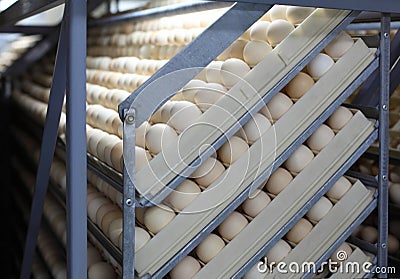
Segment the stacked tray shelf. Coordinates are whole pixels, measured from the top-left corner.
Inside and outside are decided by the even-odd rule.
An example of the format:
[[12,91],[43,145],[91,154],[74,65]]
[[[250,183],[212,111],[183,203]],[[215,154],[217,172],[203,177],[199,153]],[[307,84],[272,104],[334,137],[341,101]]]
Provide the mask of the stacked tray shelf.
[[[168,204],[178,215],[158,233],[149,233],[152,237],[135,255],[136,272],[139,277],[160,277],[165,275],[215,229],[279,168],[297,150],[304,148],[301,144],[307,140],[357,87],[377,68],[378,62],[374,50],[368,49],[361,39],[355,39],[352,45],[342,57],[337,57],[332,65],[304,95],[294,98],[289,95],[292,105],[286,113],[275,118],[265,109],[275,97],[285,95],[279,92],[302,70],[307,75],[306,65],[351,21],[355,14],[349,11],[317,9],[255,66],[234,85],[215,104],[204,110],[194,124],[179,135],[180,145],[173,144],[163,147],[162,154],[151,154],[155,157],[136,173],[137,205],[148,206],[162,202]],[[276,243],[318,200],[334,184],[377,137],[376,123],[368,119],[354,109],[346,126],[334,131],[335,137],[323,150],[314,152],[315,157],[306,168],[299,173],[294,173],[295,179],[281,194],[277,195],[261,214],[267,214],[280,204],[291,204],[286,210],[287,214],[282,218],[276,216],[274,225],[257,221],[258,216],[211,261],[202,268],[196,277],[205,278],[208,272],[215,274],[214,266],[226,266],[223,277],[239,277],[245,274],[258,258]],[[211,146],[217,151],[232,136],[246,134],[246,122],[252,122],[261,113],[271,127],[247,144],[251,146],[234,162],[225,165],[222,175],[209,185],[202,187],[202,191],[190,205],[179,210],[168,202],[168,195],[214,152],[209,148],[199,156],[198,151],[203,146]],[[93,127],[102,128],[121,146],[115,160],[99,151],[97,146],[93,147],[90,139],[97,130],[88,127],[88,157],[88,168],[122,193],[122,167],[122,122],[115,120],[116,125],[102,125],[101,120],[88,113],[88,121]],[[321,261],[330,254],[353,228],[350,224],[362,221],[366,214],[376,206],[375,196],[357,181],[344,199],[359,198],[360,204],[334,210],[351,220],[338,230],[330,243],[318,248],[319,254],[312,255],[314,260]],[[47,97],[41,88],[35,89],[34,83],[39,82],[42,87],[49,87],[50,66],[43,71],[14,92],[15,103],[37,116],[39,123],[44,119]],[[96,90],[109,91],[118,86],[123,74],[107,74],[102,70],[88,69],[88,80],[101,85],[88,85],[88,101],[91,107],[98,102],[110,109],[114,120],[117,106],[128,93],[109,94],[111,99],[102,99],[94,94]],[[89,228],[99,241],[120,261],[121,255],[116,243],[106,238],[100,227],[89,220]],[[258,240],[250,252],[237,253],[246,242],[245,231],[253,228],[250,235],[256,235]],[[139,79],[138,74],[132,74],[133,83],[122,84],[123,89],[131,91],[138,87],[149,77]],[[124,123],[124,146],[127,150],[135,144],[127,133],[132,133],[132,125]],[[130,151],[124,152],[126,168],[135,174],[135,160]],[[90,57],[87,62],[90,67],[102,67],[100,58]],[[103,49],[98,47],[88,51],[94,55],[104,55],[110,48]],[[123,60],[120,68],[116,57],[112,71],[125,71]],[[64,124],[63,119],[60,128],[60,146],[64,146]],[[142,95],[137,95],[133,102],[134,107],[146,97]],[[153,70],[145,69],[151,74],[164,63],[154,63]],[[182,101],[179,92],[171,101]],[[30,105],[39,104],[40,109],[34,111]],[[211,71],[216,64],[212,62],[206,71]],[[137,225],[147,230],[146,224],[142,223]],[[138,209],[138,220],[144,210]],[[313,185],[305,191],[306,184]],[[206,211],[201,211],[206,207],[212,207]],[[257,235],[262,231],[265,235]]]

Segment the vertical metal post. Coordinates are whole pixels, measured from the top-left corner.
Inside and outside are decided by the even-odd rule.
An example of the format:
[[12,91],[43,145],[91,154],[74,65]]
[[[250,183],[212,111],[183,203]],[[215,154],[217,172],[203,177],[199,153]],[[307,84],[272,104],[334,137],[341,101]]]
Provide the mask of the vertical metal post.
[[[380,150],[379,159],[379,201],[378,205],[379,227],[378,250],[378,266],[382,268],[387,266],[387,255],[388,225],[388,172],[389,150],[389,99],[390,77],[390,14],[384,13],[383,12],[381,20],[381,30],[380,47],[381,51],[380,68],[380,91],[379,114],[379,146]],[[386,278],[387,274],[378,274],[378,278]]]
[[135,172],[135,114],[132,110],[124,115],[123,145],[124,167],[124,178],[123,213],[123,279],[134,279],[134,266],[135,234],[135,185],[134,187],[135,180],[134,176]]
[[66,99],[67,111],[66,134],[67,194],[66,200],[67,214],[67,277],[83,279],[87,277],[87,214],[86,205],[87,183],[86,140],[86,37],[87,11],[86,1],[82,0],[67,0],[65,7],[67,38],[67,57],[66,70],[67,74],[66,87]]
[[58,47],[55,66],[46,117],[42,140],[39,162],[36,179],[35,188],[32,201],[29,225],[25,242],[25,246],[21,273],[20,276],[21,279],[26,279],[30,278],[31,267],[36,245],[36,242],[40,226],[44,201],[46,195],[50,172],[51,165],[54,154],[56,143],[60,118],[64,97],[66,83],[65,78],[66,49],[65,26],[63,22],[61,29],[60,37]]

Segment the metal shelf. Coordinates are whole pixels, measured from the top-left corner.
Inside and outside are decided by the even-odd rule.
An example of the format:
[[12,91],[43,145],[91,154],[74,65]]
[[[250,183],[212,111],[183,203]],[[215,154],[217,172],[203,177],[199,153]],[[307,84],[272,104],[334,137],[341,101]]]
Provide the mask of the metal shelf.
[[[323,40],[319,42],[313,50],[309,53],[278,82],[266,93],[260,101],[250,109],[233,125],[220,137],[206,149],[178,175],[161,191],[155,197],[144,197],[136,203],[140,206],[151,206],[155,203],[159,203],[163,199],[184,180],[184,178],[190,175],[194,170],[193,166],[197,165],[203,160],[207,159],[216,150],[220,147],[232,136],[258,111],[292,79],[297,74],[332,40],[336,37],[337,34],[345,28],[355,17],[357,13],[352,13],[338,25]],[[157,74],[151,78],[137,90],[120,105],[120,109],[131,107],[135,108],[137,107],[142,109],[136,111],[136,126],[139,125],[151,115],[151,107],[144,109],[144,105],[148,103],[145,94],[140,94]],[[348,96],[378,67],[379,59],[377,58],[355,81],[345,92],[346,98],[340,98],[340,103],[343,103]],[[155,97],[151,102],[162,103],[162,96]],[[311,132],[302,136],[303,143]],[[331,114],[334,110],[332,109],[328,111]],[[279,162],[283,162],[289,155]],[[163,91],[157,90],[154,92],[161,92]],[[337,106],[340,104],[336,102]],[[289,149],[293,151],[296,149]],[[327,115],[326,112],[323,116]],[[299,143],[297,147],[301,144]]]
[[[389,162],[394,165],[400,165],[400,150],[390,149],[389,150]],[[379,158],[379,147],[375,145],[374,145],[370,147],[365,154],[365,157],[376,160],[377,159]]]
[[[377,138],[377,130],[372,133],[366,141],[361,145],[357,151],[352,154],[345,164],[340,167],[336,172],[318,192],[303,206],[301,210],[296,213],[293,217],[271,240],[266,243],[262,249],[257,252],[248,263],[239,269],[235,276],[237,279],[244,275],[261,257],[271,248],[300,220],[319,199],[330,189],[339,178],[345,174],[348,169],[352,166],[365,151]],[[369,215],[367,213],[366,217]]]

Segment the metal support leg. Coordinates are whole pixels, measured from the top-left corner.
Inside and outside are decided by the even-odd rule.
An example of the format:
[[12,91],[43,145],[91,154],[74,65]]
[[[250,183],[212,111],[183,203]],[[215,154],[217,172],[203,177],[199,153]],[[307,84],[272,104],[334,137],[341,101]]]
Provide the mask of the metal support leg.
[[86,19],[86,1],[78,0],[67,0],[65,8],[66,13],[67,55],[66,71],[67,75],[66,87],[67,107],[66,138],[67,190],[66,204],[67,210],[67,274],[68,278],[77,278],[82,279],[87,278],[87,213],[86,206],[87,182],[86,141]]
[[[389,99],[390,77],[390,14],[382,14],[381,25],[381,36],[380,47],[381,51],[380,68],[380,91],[379,114],[379,120],[380,124],[379,129],[379,146],[380,150],[379,159],[379,197],[378,210],[379,222],[378,255],[378,267],[387,267],[387,260],[388,220],[388,180],[389,142]],[[379,278],[386,278],[387,274],[378,274]]]
[[123,146],[124,162],[124,168],[123,211],[123,279],[134,279],[134,263],[135,231],[135,188],[134,184],[135,182],[134,171],[128,171],[128,169],[135,170],[135,113],[131,111],[124,116]]
[[[41,221],[43,205],[48,185],[51,165],[54,154],[58,131],[59,122],[63,103],[65,88],[65,68],[66,56],[65,33],[61,32],[59,41],[52,86],[50,91],[50,95],[43,135],[40,157],[31,209],[29,225],[26,238],[22,269],[20,276],[21,279],[26,279],[30,278],[31,267],[36,245],[37,238]],[[64,26],[61,27],[62,31],[65,30]]]

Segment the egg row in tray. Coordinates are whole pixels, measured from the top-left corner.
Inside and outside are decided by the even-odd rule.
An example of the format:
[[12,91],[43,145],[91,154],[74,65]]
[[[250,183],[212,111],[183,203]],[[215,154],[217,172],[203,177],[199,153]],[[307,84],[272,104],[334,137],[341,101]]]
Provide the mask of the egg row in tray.
[[[291,155],[285,163],[283,167],[278,168],[270,177],[264,186],[264,191],[258,192],[256,196],[245,201],[242,205],[240,211],[234,211],[219,227],[214,236],[214,234],[205,239],[196,249],[196,256],[202,263],[206,263],[210,260],[225,246],[225,242],[229,242],[256,216],[264,209],[268,206],[269,202],[285,188],[293,179],[314,157],[335,135],[332,129],[327,125],[322,125],[307,141],[308,146],[303,145]],[[163,205],[146,209],[137,208],[137,219],[146,229],[150,230],[150,234],[155,234],[170,222],[175,216],[171,208],[175,208],[179,207],[183,209],[185,205],[192,201],[200,192],[202,187],[195,187],[192,182],[186,181],[163,202],[171,206]],[[309,211],[312,220],[317,221],[333,206],[328,199],[322,198],[315,206],[319,208]],[[352,184],[343,177],[332,188],[327,195],[336,199],[338,199],[345,194]],[[218,248],[213,250],[201,248],[209,242],[214,242]],[[337,114],[331,117],[327,122],[328,123],[337,117]],[[342,128],[349,120],[349,118],[338,127]],[[147,236],[142,239],[147,241],[151,238]],[[313,146],[314,152],[308,147]],[[350,112],[350,119],[352,115]]]
[[[51,193],[48,193],[45,198],[43,208],[43,214],[47,223],[54,234],[49,232],[47,227],[42,226],[38,238],[38,246],[43,258],[50,270],[53,278],[66,278],[66,265],[65,252],[62,247],[66,247],[67,242],[66,217],[66,212],[64,208]],[[112,266],[104,260],[99,251],[88,241],[88,278],[117,278],[116,274]],[[21,164],[17,161],[16,165],[13,167],[17,167],[24,185],[31,194],[33,194],[34,176]],[[62,163],[59,160],[57,165],[60,169]],[[52,171],[54,168],[54,161],[52,165]],[[35,150],[34,154],[38,154],[37,150]]]

